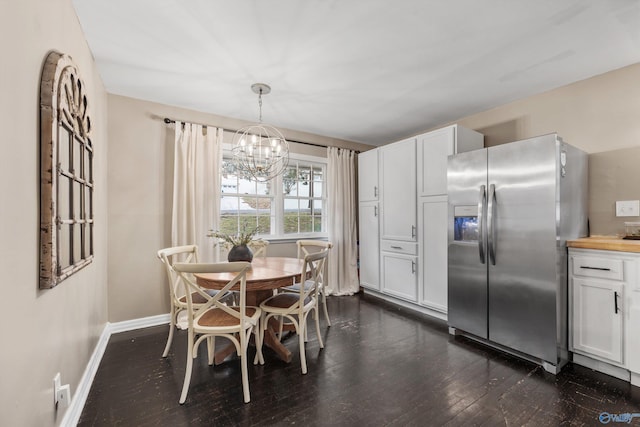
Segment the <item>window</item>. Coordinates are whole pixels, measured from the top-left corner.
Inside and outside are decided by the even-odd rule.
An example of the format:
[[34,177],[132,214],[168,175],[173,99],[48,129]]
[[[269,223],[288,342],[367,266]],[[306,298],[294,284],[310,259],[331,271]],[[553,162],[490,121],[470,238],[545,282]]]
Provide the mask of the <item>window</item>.
[[324,167],[320,165],[307,164],[300,162],[291,162],[282,176],[282,184],[284,203],[284,234],[320,233],[324,231],[323,222],[324,200],[323,196],[324,182]]
[[270,181],[263,183],[254,181],[238,172],[230,155],[225,155],[223,161],[221,187],[221,208],[220,231],[224,233],[235,233],[259,227],[259,235],[266,238],[297,238],[303,236],[312,237],[326,234],[326,223],[323,213],[326,209],[326,192],[325,188],[326,164],[320,158],[306,159],[290,158],[289,163],[283,174]]
[[43,71],[41,83],[41,187],[40,288],[51,288],[90,263],[93,258],[93,233],[94,229],[93,214],[94,185],[93,178],[93,146],[90,137],[91,123],[88,111],[88,101],[77,69],[68,55],[52,52],[47,57]]

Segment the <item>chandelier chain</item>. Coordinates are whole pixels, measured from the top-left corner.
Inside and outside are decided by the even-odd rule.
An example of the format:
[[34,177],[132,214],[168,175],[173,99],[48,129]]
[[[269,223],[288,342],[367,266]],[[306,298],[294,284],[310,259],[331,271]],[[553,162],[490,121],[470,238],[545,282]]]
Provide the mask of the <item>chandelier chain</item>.
[[263,92],[262,87],[259,92],[259,123],[262,123],[262,94]]

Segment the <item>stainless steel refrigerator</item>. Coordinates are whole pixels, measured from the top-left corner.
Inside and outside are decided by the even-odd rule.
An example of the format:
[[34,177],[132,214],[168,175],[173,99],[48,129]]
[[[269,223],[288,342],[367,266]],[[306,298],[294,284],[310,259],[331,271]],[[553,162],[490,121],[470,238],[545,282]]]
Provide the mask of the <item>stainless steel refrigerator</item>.
[[541,364],[548,372],[557,373],[567,360],[567,255],[566,240],[587,236],[587,175],[588,161],[585,153],[565,143],[555,133],[543,136],[450,156],[448,162],[449,223],[448,234],[448,321],[451,334],[463,334]]

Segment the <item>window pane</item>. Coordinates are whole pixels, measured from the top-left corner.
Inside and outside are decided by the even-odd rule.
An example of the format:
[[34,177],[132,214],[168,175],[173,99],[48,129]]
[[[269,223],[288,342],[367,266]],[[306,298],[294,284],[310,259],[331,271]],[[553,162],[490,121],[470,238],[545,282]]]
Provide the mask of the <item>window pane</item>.
[[255,182],[245,178],[241,178],[238,180],[238,184],[237,193],[242,194],[256,194],[256,184]]
[[94,253],[94,225],[92,222],[89,226],[89,249],[90,247],[89,255],[93,255]]
[[81,224],[73,224],[73,251],[72,249],[73,256],[73,264],[77,263],[82,260],[81,250],[82,246],[81,231]]
[[220,232],[227,234],[235,234],[238,229],[238,216],[234,214],[232,215],[222,214],[220,220]]
[[92,197],[91,190],[92,188],[88,186],[85,186],[85,203],[84,207],[85,213],[87,219],[91,219],[93,218],[93,214]]
[[257,185],[257,195],[270,195],[270,192],[271,182],[269,181],[265,182],[258,182]]
[[313,227],[311,211],[308,200],[300,200],[300,211],[299,228],[299,232],[303,233],[307,233],[313,231]]
[[82,171],[81,167],[82,157],[82,149],[81,142],[77,140],[74,140],[73,145],[73,172],[75,176],[80,177]]
[[298,233],[298,227],[299,229],[298,220],[298,213],[297,209],[285,210],[284,217],[284,234]]
[[271,234],[271,216],[269,215],[259,215],[258,218],[259,234],[262,235],[267,235]]
[[237,214],[239,206],[239,201],[238,197],[226,196],[221,197],[221,214]]
[[297,195],[297,167],[294,165],[289,165],[285,170],[283,177],[283,191],[285,196],[293,196]]
[[322,197],[322,194],[323,182],[319,181],[314,181],[313,184],[313,192],[312,196],[315,197]]
[[70,199],[71,185],[71,180],[65,176],[60,175],[58,179],[58,186],[57,193],[58,191],[57,206],[57,215],[62,219],[70,219],[71,217]]
[[69,149],[70,139],[69,134],[64,127],[58,126],[59,133],[58,152],[58,162],[62,170],[69,171],[70,167],[70,154]]
[[228,175],[227,177],[223,176],[222,179],[222,187],[221,192],[224,193],[237,193],[237,177],[234,175]]
[[314,167],[313,170],[313,180],[316,181],[323,181],[323,177],[322,168],[320,167]]
[[90,241],[91,243],[91,224],[85,224],[84,227],[84,238],[83,236],[84,250],[83,257],[88,258],[91,254],[92,253],[91,248]]
[[284,202],[284,207],[285,213],[293,211],[297,216],[298,204],[298,200],[296,199],[285,199]]
[[322,216],[320,215],[314,215],[314,219],[313,230],[315,232],[322,232]]
[[248,232],[254,230],[258,225],[257,215],[250,213],[245,213],[240,215],[239,220],[239,232]]
[[73,219],[80,219],[82,214],[81,209],[81,199],[83,191],[81,183],[74,181],[73,184],[73,191],[72,195],[73,205]]
[[66,224],[62,224],[59,229],[58,234],[57,248],[58,252],[58,265],[59,269],[63,269],[70,266],[70,233],[71,225]]
[[86,181],[90,183],[92,182],[92,173],[91,169],[90,152],[89,150],[85,149],[84,152],[84,162],[83,166],[84,170],[84,174],[83,176]]

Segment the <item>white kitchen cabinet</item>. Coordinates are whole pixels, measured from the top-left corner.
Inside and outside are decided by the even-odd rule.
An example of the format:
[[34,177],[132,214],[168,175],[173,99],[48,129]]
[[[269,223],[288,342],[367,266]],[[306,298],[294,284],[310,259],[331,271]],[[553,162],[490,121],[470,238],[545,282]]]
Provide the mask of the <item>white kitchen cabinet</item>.
[[380,255],[379,246],[379,213],[378,202],[364,202],[359,204],[359,251],[360,273],[360,285],[367,288],[379,291],[380,287],[379,259]]
[[448,288],[447,275],[447,250],[448,238],[447,233],[448,203],[447,196],[421,197],[419,210],[420,236],[419,240],[421,249],[419,283],[421,283],[420,304],[436,311],[443,313],[447,313],[447,292]]
[[358,159],[358,188],[359,200],[360,202],[373,201],[377,201],[379,197],[378,166],[378,149],[374,149],[359,154]]
[[449,155],[484,148],[484,138],[482,134],[458,125],[452,125],[427,133],[417,136],[417,159],[418,195],[422,197],[426,196],[447,195],[447,159]]
[[624,327],[622,308],[622,304],[624,300],[623,283],[600,279],[592,279],[573,277],[572,284],[573,324],[572,328],[573,342],[573,351],[622,365],[624,361],[623,357]]
[[569,350],[573,352],[574,362],[628,381],[635,385],[640,385],[640,253],[610,250],[584,249],[569,247]]
[[484,148],[484,138],[482,134],[458,125],[453,125],[417,136],[417,182],[419,207],[418,222],[420,273],[419,281],[420,305],[436,312],[446,315],[447,311],[448,267],[447,249],[448,241],[447,231],[448,226],[447,170],[448,156],[459,153]]
[[417,233],[416,156],[416,141],[414,137],[406,140],[387,145],[380,148],[380,176],[381,218],[380,216],[381,239],[407,241],[417,241]]
[[406,242],[386,242],[390,246],[395,246],[399,248],[397,252],[389,252],[384,250],[389,248],[383,245],[383,251],[381,253],[381,274],[382,278],[383,292],[392,296],[415,303],[417,302],[417,280],[418,274],[417,257],[409,253],[415,250],[415,245],[413,249],[405,249]]

